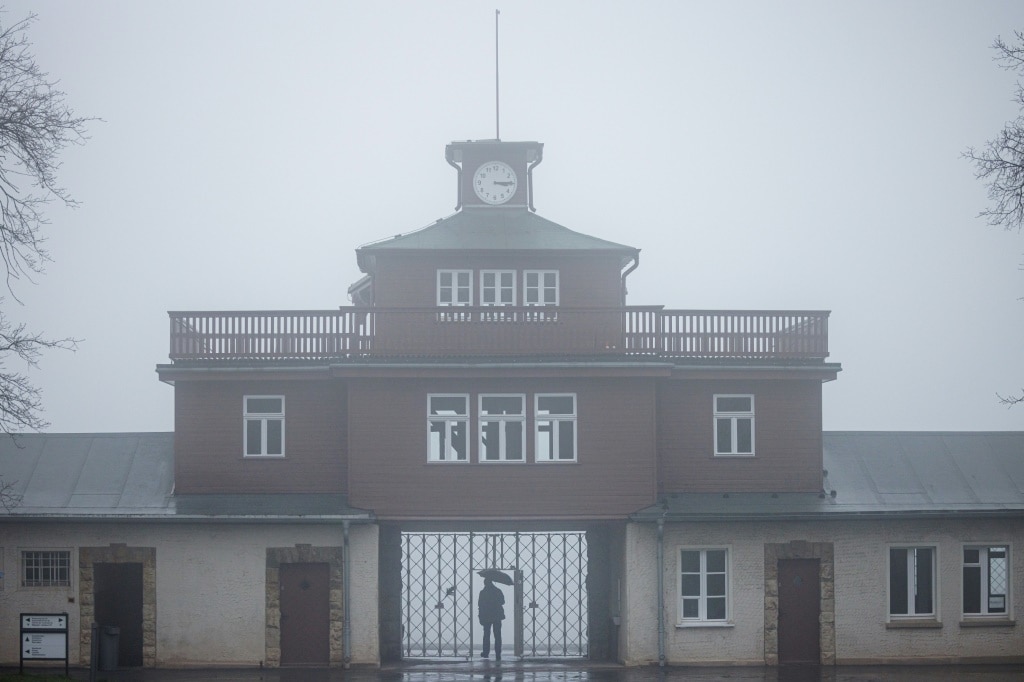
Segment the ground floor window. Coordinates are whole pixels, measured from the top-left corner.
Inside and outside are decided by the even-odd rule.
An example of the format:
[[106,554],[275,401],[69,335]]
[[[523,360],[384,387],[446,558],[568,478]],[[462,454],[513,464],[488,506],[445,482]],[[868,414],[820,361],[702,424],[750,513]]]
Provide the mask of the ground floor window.
[[22,587],[33,587],[70,586],[70,550],[48,550],[44,551],[22,551]]
[[935,616],[934,606],[936,587],[935,582],[935,556],[936,552],[934,547],[891,547],[889,554],[889,614],[895,617],[908,617]]
[[1007,615],[1009,574],[1009,547],[1005,545],[993,546],[969,546],[963,548],[963,611],[965,615]]
[[678,612],[679,623],[684,625],[708,622],[725,622],[728,617],[728,550],[724,548],[695,549],[682,548],[679,555],[680,581]]

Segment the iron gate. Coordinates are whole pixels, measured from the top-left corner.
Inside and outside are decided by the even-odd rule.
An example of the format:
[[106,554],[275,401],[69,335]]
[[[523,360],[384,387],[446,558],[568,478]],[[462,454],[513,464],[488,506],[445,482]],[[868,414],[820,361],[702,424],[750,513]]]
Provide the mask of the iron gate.
[[504,628],[505,652],[526,658],[586,657],[588,644],[587,577],[587,542],[585,532],[433,533],[402,532],[402,563],[403,655],[408,658],[471,658],[479,642],[481,630],[476,618],[475,600],[483,581],[476,572],[485,568],[500,568],[515,578],[515,585],[509,588],[514,598],[506,600]]

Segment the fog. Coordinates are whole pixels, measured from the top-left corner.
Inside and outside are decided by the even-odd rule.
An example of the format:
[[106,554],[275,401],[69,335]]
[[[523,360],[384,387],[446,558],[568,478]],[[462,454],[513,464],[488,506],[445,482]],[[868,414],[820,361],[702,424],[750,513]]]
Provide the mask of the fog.
[[993,63],[992,40],[1024,27],[1024,6],[1018,1],[710,2],[196,2],[7,2],[5,23],[37,12],[30,36],[38,62],[60,82],[77,114],[95,116],[88,145],[66,151],[60,180],[82,204],[78,210],[51,207],[47,247],[55,260],[36,284],[20,281],[3,305],[10,316],[50,335],[83,338],[77,353],[48,353],[32,377],[41,387],[51,430],[65,432],[171,430],[174,389],[157,381],[153,367],[168,360],[168,310],[328,309],[347,304],[346,287],[359,278],[353,250],[364,243],[427,225],[455,209],[455,175],[443,157],[446,142],[495,137],[494,8],[501,7],[501,138],[544,142],[544,161],[533,174],[538,214],[572,229],[642,249],[639,269],[629,277],[629,302],[678,308],[830,310],[830,358],[844,369],[824,390],[824,426],[830,430],[1001,430],[1022,428],[1024,407],[1006,410],[995,396],[1023,390],[1024,236],[987,226],[977,215],[988,204],[984,188],[960,153],[985,143],[1014,115],[1015,77]]

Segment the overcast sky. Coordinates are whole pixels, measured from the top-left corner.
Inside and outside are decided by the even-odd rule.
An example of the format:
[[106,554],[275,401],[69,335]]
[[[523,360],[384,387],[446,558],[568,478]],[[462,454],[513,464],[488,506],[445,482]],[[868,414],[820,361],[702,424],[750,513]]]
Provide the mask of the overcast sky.
[[829,430],[1016,430],[1024,427],[1024,405],[1008,411],[995,396],[1024,388],[1024,236],[989,227],[976,215],[987,205],[985,190],[960,152],[993,137],[1015,113],[1015,77],[993,63],[992,40],[1024,28],[1024,4],[1017,0],[805,2],[136,2],[6,2],[5,24],[38,13],[30,33],[37,61],[60,82],[77,114],[95,116],[88,145],[65,152],[61,181],[83,205],[75,211],[52,207],[48,246],[54,261],[36,285],[16,284],[23,306],[4,301],[7,314],[51,335],[84,338],[77,353],[49,353],[32,376],[42,389],[52,432],[171,430],[174,389],[158,382],[153,368],[168,359],[168,310],[329,309],[348,304],[347,287],[360,277],[353,251],[361,244],[425,226],[455,209],[455,172],[443,160],[448,141],[495,137],[494,9],[501,8],[501,139],[543,141],[545,160],[533,175],[538,214],[575,230],[643,249],[639,269],[629,277],[629,302],[682,309],[831,309],[830,357],[844,369],[824,390],[824,427]]

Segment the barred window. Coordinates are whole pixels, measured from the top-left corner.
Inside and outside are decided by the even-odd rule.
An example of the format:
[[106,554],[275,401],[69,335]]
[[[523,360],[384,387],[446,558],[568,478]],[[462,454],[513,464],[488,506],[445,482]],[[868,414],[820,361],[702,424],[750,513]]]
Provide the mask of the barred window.
[[22,551],[22,587],[33,587],[70,586],[70,551],[63,550],[59,551]]

